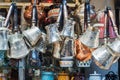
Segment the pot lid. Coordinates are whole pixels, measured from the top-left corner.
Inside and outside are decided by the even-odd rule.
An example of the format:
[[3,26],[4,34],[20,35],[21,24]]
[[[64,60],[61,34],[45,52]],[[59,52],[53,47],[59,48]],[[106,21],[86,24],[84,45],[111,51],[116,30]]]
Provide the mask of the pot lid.
[[94,75],[94,76],[98,76],[99,75],[100,76],[102,74],[98,74],[95,70],[94,73],[95,74],[89,74],[93,76]]

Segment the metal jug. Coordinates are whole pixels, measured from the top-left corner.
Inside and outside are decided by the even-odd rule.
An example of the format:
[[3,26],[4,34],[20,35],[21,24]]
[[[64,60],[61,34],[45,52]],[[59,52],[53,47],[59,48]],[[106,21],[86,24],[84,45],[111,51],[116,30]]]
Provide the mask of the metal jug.
[[98,28],[92,27],[89,25],[89,27],[87,29],[80,38],[80,41],[85,45],[91,48],[97,48],[99,45],[99,32]]
[[36,46],[34,47],[40,52],[45,53],[46,51],[46,42],[47,44],[46,38],[46,34],[44,33],[42,33],[38,42]]
[[60,48],[61,50],[60,42],[55,42],[53,45],[54,49],[53,50],[53,57],[56,57],[54,58],[60,59]]
[[75,55],[74,48],[75,44],[74,46],[74,40],[67,37],[64,41],[63,46],[61,50],[61,57],[74,57]]
[[41,80],[54,80],[55,78],[54,76],[54,72],[42,71],[41,76]]
[[110,48],[106,45],[102,46],[93,51],[92,54],[94,60],[97,66],[98,66],[102,69],[109,69],[113,63],[116,57],[116,56],[113,55],[113,53]]
[[102,80],[102,75],[101,74],[97,74],[95,70],[94,73],[95,74],[90,74],[89,79],[90,80]]
[[26,39],[30,44],[32,46],[36,45],[36,44],[40,38],[41,34],[41,33],[40,29],[36,26],[37,22],[37,17],[38,17],[37,13],[36,4],[33,5],[32,14],[32,25],[31,29],[30,29],[23,31],[23,35],[24,35]]
[[116,38],[112,43],[108,45],[113,51],[114,53],[113,54],[119,57],[120,57],[120,37],[118,33],[118,30],[115,24],[113,17],[113,13],[109,10],[109,14],[112,26],[114,26],[113,29],[114,27],[114,31],[117,37]]
[[63,46],[61,50],[60,66],[63,67],[72,67],[73,65],[73,58],[75,55],[75,54],[74,50],[75,52],[74,47],[74,40],[67,37],[66,36],[65,42],[64,40]]
[[47,39],[49,44],[52,43],[59,41],[61,41],[60,32],[59,34],[58,27],[58,23],[53,23],[55,24],[50,24],[45,27],[47,32]]
[[62,72],[63,73],[58,73],[58,75],[57,80],[70,80],[70,77],[68,73]]
[[61,33],[61,36],[67,37],[74,38],[74,31],[75,21],[74,21],[71,19],[69,19],[69,21],[68,19],[64,25],[63,29]]
[[10,6],[6,19],[4,25],[4,27],[1,26],[0,29],[0,50],[8,50],[9,49],[8,44],[8,35],[10,32],[11,31],[7,28],[6,28],[8,25],[9,20],[14,8],[14,4],[13,2]]
[[20,59],[21,58],[25,57],[29,52],[28,48],[27,47],[23,38],[23,35],[17,32],[19,31],[18,28],[18,17],[17,6],[15,6],[14,13],[14,21],[13,32],[16,32],[13,34],[9,35],[8,42],[9,40],[10,48],[10,52],[7,56],[10,58]]

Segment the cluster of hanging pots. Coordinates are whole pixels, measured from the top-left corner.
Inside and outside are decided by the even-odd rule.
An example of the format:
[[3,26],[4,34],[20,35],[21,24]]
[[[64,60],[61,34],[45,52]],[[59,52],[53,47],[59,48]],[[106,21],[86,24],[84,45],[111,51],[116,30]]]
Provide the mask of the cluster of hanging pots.
[[[106,7],[106,9],[100,13],[100,14],[104,15],[100,18],[98,13],[98,15],[96,14],[93,6],[91,5],[89,0],[87,0],[84,2],[80,2],[76,0],[76,4],[77,6],[75,11],[70,18],[69,14],[68,16],[67,6],[67,2],[66,0],[62,0],[62,3],[60,4],[59,13],[56,22],[45,26],[46,32],[45,34],[42,30],[41,31],[37,25],[38,23],[38,19],[42,18],[37,16],[39,15],[36,4],[36,0],[32,3],[31,16],[31,27],[26,30],[22,31],[18,25],[18,12],[16,4],[13,2],[10,7],[6,18],[3,27],[0,27],[0,50],[7,50],[7,55],[9,58],[20,59],[28,55],[29,53],[29,64],[32,66],[41,66],[40,60],[39,57],[39,52],[44,53],[46,52],[46,45],[49,44],[53,45],[54,49],[53,50],[53,57],[57,59],[59,59],[60,67],[72,67],[74,63],[74,58],[76,61],[76,65],[79,67],[84,67],[84,66],[80,64],[90,64],[92,59],[101,69],[109,69],[113,63],[114,63],[119,59],[120,55],[120,38],[117,31],[117,27],[114,21],[113,13],[109,7]],[[14,23],[12,27],[12,30],[8,28],[9,20],[12,13],[14,13],[13,19]],[[99,23],[91,24],[91,22],[96,16],[97,15]],[[60,22],[62,18],[62,23],[62,27]],[[112,41],[109,40],[113,39],[112,40]],[[58,29],[60,28],[61,30]]]

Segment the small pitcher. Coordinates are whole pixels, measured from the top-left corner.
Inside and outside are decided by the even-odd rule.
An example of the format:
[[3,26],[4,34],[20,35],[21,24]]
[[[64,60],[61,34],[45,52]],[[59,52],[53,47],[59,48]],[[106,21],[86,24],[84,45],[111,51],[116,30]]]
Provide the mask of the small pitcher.
[[25,57],[29,52],[29,51],[27,47],[23,38],[22,34],[20,34],[16,31],[18,31],[18,15],[16,14],[18,14],[17,10],[17,6],[15,6],[14,13],[14,21],[13,32],[16,32],[13,34],[9,35],[8,42],[9,40],[10,46],[10,54],[6,55],[10,58],[12,58],[19,59]]
[[10,30],[6,28],[8,25],[9,20],[14,8],[14,4],[15,5],[13,2],[10,6],[6,19],[4,25],[4,27],[0,27],[0,50],[8,50],[9,49],[8,44],[8,35],[10,32]]
[[23,35],[24,35],[26,40],[28,41],[31,46],[35,46],[39,39],[40,39],[41,33],[40,29],[36,26],[35,26],[37,23],[37,16],[38,18],[37,11],[36,4],[33,5],[32,14],[32,28],[27,30],[23,31]]

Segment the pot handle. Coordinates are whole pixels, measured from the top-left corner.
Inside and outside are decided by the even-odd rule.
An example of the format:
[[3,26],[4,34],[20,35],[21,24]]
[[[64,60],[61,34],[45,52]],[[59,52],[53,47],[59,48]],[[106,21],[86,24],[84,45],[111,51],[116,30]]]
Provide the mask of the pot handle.
[[37,12],[36,3],[35,1],[37,0],[34,0],[34,3],[32,9],[32,14],[31,12],[32,18],[32,26],[38,25],[37,24],[38,16]]
[[10,9],[9,7],[8,13],[5,20],[4,25],[6,28],[10,19],[10,17],[14,9],[15,3],[13,3],[10,5]]
[[14,15],[13,20],[14,22],[13,27],[13,31],[16,32],[18,31],[18,12],[16,4],[15,3]]
[[111,23],[114,29],[115,33],[117,36],[118,37],[119,37],[118,30],[116,25],[114,21],[115,21],[114,18],[112,11],[109,9],[108,11]]

